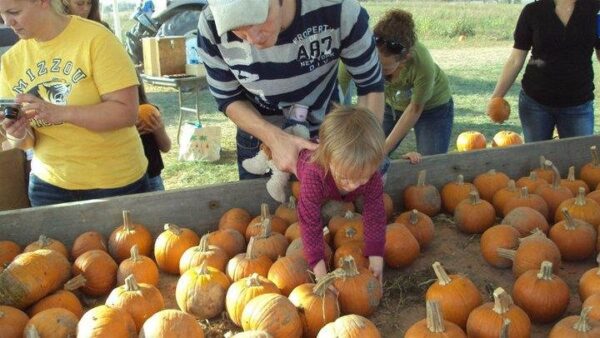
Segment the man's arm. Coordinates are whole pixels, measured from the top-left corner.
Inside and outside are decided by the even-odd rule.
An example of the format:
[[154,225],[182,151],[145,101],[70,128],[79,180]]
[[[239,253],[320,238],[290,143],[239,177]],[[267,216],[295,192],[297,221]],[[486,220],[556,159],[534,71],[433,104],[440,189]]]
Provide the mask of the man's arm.
[[358,105],[366,108],[373,112],[381,123],[383,123],[384,109],[385,104],[384,101],[384,92],[372,92],[365,95],[358,97]]

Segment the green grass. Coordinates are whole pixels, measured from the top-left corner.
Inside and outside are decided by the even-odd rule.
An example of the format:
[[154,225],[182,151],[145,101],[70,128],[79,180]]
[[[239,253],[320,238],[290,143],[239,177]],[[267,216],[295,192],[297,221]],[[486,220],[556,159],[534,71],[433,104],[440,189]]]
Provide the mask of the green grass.
[[[389,8],[402,8],[411,12],[416,22],[419,38],[430,50],[435,60],[449,77],[455,105],[455,117],[451,142],[451,151],[454,151],[456,138],[461,132],[468,130],[479,130],[490,141],[496,132],[507,129],[521,133],[517,110],[517,98],[520,87],[520,77],[506,97],[512,108],[510,119],[501,125],[491,123],[485,114],[487,103],[511,48],[514,26],[522,7],[522,5],[454,3],[442,2],[408,1],[376,2],[370,1],[362,3],[371,15],[371,25]],[[177,95],[175,91],[159,87],[147,86],[150,100],[160,107],[167,126],[167,130],[173,141],[173,148],[170,153],[162,155],[166,166],[162,174],[167,189],[183,188],[238,180],[235,149],[235,126],[221,113],[216,110],[215,102],[208,91],[201,91],[201,117],[204,124],[221,126],[223,135],[222,142],[221,160],[213,163],[199,162],[181,162],[176,159],[178,151],[175,140],[178,117]],[[397,158],[404,152],[415,150],[414,134],[410,133],[393,156]],[[465,41],[458,41],[458,35],[466,32],[468,36]],[[190,113],[185,113],[185,120],[194,121],[194,116]],[[596,129],[600,128],[600,118],[596,118]],[[598,62],[595,62],[595,72],[599,73]],[[600,105],[596,103],[596,112],[600,111]],[[128,23],[124,23],[122,27],[127,27]]]

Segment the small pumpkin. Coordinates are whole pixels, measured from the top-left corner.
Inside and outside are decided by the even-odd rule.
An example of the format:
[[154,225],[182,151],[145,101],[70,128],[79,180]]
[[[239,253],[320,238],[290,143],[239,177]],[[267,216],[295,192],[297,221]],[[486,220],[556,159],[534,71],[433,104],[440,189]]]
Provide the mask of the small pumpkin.
[[384,260],[387,265],[393,268],[403,268],[411,265],[417,258],[420,252],[420,247],[418,242],[407,227],[403,224],[395,223],[387,225],[385,232]]
[[241,319],[242,327],[245,331],[252,330],[263,330],[275,337],[298,338],[302,337],[302,323],[299,314],[295,307],[287,297],[273,293],[268,293],[257,296],[248,302],[243,311]]
[[520,192],[520,195],[507,201],[502,211],[502,215],[507,215],[509,212],[518,207],[529,207],[538,211],[544,216],[547,220],[549,216],[549,210],[547,202],[540,196],[529,192],[527,188],[523,187]]
[[579,316],[569,316],[560,320],[559,322],[555,324],[549,334],[549,338],[567,338],[590,337],[600,336],[600,323],[599,321],[588,318],[588,313],[593,309],[590,307],[584,307]]
[[220,271],[225,272],[227,261],[228,263],[229,258],[224,250],[217,246],[211,245],[208,244],[208,234],[201,237],[199,245],[187,249],[180,258],[179,267],[179,271],[180,275],[189,269],[201,265],[202,261],[206,261],[208,266],[212,267]]
[[184,312],[191,314],[200,319],[207,319],[212,318],[218,315],[224,310],[225,304],[225,295],[230,285],[230,281],[224,273],[206,265],[204,261],[201,266],[187,270],[178,280],[175,294],[178,306]]
[[218,229],[232,229],[237,231],[244,235],[246,231],[248,225],[252,219],[252,217],[246,209],[240,208],[231,208],[224,213],[219,220]]
[[435,228],[434,229],[434,224],[430,217],[423,213],[422,213],[415,209],[405,212],[396,217],[393,223],[404,224],[412,234],[418,242],[421,249],[426,248],[431,242],[433,240]]
[[600,320],[600,293],[595,293],[591,295],[583,302],[582,307],[584,309],[590,306],[591,310],[588,314],[589,318],[597,321]]
[[0,305],[0,327],[2,331],[2,338],[19,338],[23,337],[23,332],[26,325],[30,318],[22,311],[16,308],[10,306]]
[[271,224],[271,219],[265,218],[262,225],[262,232],[254,237],[254,254],[258,256],[265,255],[275,262],[279,256],[284,256],[289,243],[283,234],[276,232],[272,232]]
[[522,177],[518,179],[515,183],[516,183],[517,188],[526,187],[528,188],[528,191],[536,192],[536,190],[539,186],[548,184],[549,183],[545,180],[540,178],[539,179],[536,172],[535,171],[531,171],[529,175],[529,176]]
[[354,314],[348,314],[350,315],[341,316],[333,322],[327,324],[318,333],[317,338],[328,338],[332,337],[349,338],[380,338],[381,334],[373,322],[362,316]]
[[5,240],[0,242],[0,266],[4,266],[9,264],[17,255],[21,253],[21,248],[17,243],[10,241]]
[[559,277],[553,274],[553,262],[543,261],[539,269],[532,269],[525,272],[517,278],[513,286],[513,295],[515,303],[525,311],[533,322],[538,323],[547,323],[552,322],[560,318],[567,308],[569,301],[569,289],[566,283]]
[[293,196],[297,199],[295,200],[299,200],[300,196],[300,182],[296,180],[297,181],[291,181],[290,185],[290,189],[292,193],[292,197]]
[[229,260],[226,270],[227,272],[227,276],[234,282],[249,276],[255,272],[264,277],[268,277],[268,272],[273,262],[267,255],[256,255],[254,251],[254,243],[255,239],[253,236],[250,240],[246,253],[242,253],[235,256]]
[[596,228],[590,224],[584,221],[572,218],[566,208],[562,209],[564,220],[557,223],[550,229],[549,237],[557,246],[561,253],[561,257],[565,260],[570,261],[582,261],[594,254],[596,248],[597,234]]
[[337,231],[334,237],[334,247],[337,248],[349,242],[363,242],[365,237],[364,232],[364,226],[361,224],[348,224],[344,226],[344,227]]
[[580,300],[583,302],[592,295],[596,293],[600,293],[600,254],[598,254],[596,260],[599,266],[588,270],[582,275],[579,281],[578,294],[579,292]]
[[205,336],[202,328],[197,320],[193,316],[178,310],[170,309],[166,309],[156,313],[147,320],[141,330],[138,338],[174,338],[185,337],[204,338]]
[[129,313],[121,309],[109,307],[105,305],[101,305],[91,309],[85,313],[79,322],[77,328],[77,338],[110,338],[114,337],[133,338],[137,338],[137,330],[133,319]]
[[165,224],[163,232],[156,239],[154,247],[154,253],[156,262],[159,269],[168,273],[177,274],[180,272],[179,267],[180,260],[184,252],[188,249],[196,245],[199,241],[198,235],[193,231],[187,228],[180,227],[173,224]]
[[561,184],[560,174],[557,168],[550,161],[546,161],[546,165],[552,169],[554,173],[553,178],[552,184],[540,185],[535,192],[538,195],[543,198],[546,202],[548,206],[548,219],[553,220],[556,212],[556,208],[564,201],[573,197],[574,196],[570,189],[562,185]]
[[545,234],[538,230],[537,230],[532,234],[524,238],[520,241],[519,247],[515,250],[510,250],[499,248],[498,247],[497,252],[500,257],[507,258],[513,260],[513,264],[512,268],[514,276],[518,277],[529,270],[537,269],[543,261],[550,261],[553,265],[557,272],[561,262],[561,254],[556,244],[546,237]]
[[437,282],[430,285],[426,293],[426,300],[437,300],[441,307],[445,319],[456,324],[462,328],[466,327],[468,316],[471,311],[482,304],[482,298],[476,286],[466,276],[458,275],[448,275],[442,265],[438,262],[434,262],[432,266],[437,277]]
[[420,338],[431,337],[458,338],[467,337],[462,328],[451,322],[444,319],[438,300],[426,300],[426,319],[421,320],[412,325],[406,332],[404,338]]
[[498,256],[497,248],[510,249],[515,249],[518,247],[520,234],[516,228],[509,225],[500,224],[491,227],[484,232],[480,240],[480,250],[485,261],[491,265],[498,268],[508,268],[512,266],[512,260]]
[[263,223],[265,219],[269,219],[271,223],[271,228],[273,232],[277,232],[283,235],[288,227],[289,223],[279,216],[271,215],[269,205],[265,203],[261,203],[261,214],[253,219],[252,219],[247,228],[245,235],[246,241],[250,241],[250,237],[258,235],[263,231]]
[[[392,199],[390,195],[384,192],[382,196],[383,196],[383,201],[385,214],[386,216],[386,221],[390,219],[391,219],[394,214],[394,204]],[[363,196],[359,196],[355,201],[357,211],[361,214],[364,210],[364,200]]]
[[81,318],[84,312],[83,307],[79,299],[73,292],[77,289],[85,285],[85,279],[83,276],[79,275],[66,282],[63,289],[55,291],[55,292],[43,298],[30,307],[28,313],[31,318],[38,313],[51,308],[60,307],[69,310],[79,318]]
[[411,210],[412,209],[416,209],[431,217],[437,215],[441,209],[441,197],[436,187],[430,184],[426,184],[426,170],[421,170],[419,173],[416,185],[412,185],[405,188],[403,192],[404,204],[405,209]]
[[510,211],[500,223],[515,227],[519,232],[522,237],[530,235],[536,228],[543,232],[547,233],[549,229],[549,225],[547,219],[538,211],[532,208],[523,206],[525,207],[518,207]]
[[540,166],[538,168],[534,169],[534,171],[538,177],[539,178],[544,180],[548,183],[550,184],[553,182],[554,178],[554,172],[552,168],[548,166],[546,160],[545,156],[541,155],[539,159]]
[[561,185],[567,188],[572,192],[573,196],[577,195],[579,190],[579,187],[583,187],[586,195],[590,192],[590,188],[585,181],[578,179],[575,178],[575,168],[574,166],[570,166],[568,170],[568,174],[566,179],[562,179],[561,181]]
[[249,301],[259,295],[270,293],[280,293],[279,289],[275,284],[265,277],[261,276],[256,273],[254,273],[248,277],[243,278],[231,284],[227,291],[225,299],[226,310],[229,315],[229,317],[236,325],[241,326],[241,316],[244,308]]
[[146,103],[147,104],[141,104],[139,105],[138,114],[138,118],[141,124],[147,127],[151,126],[152,124],[151,118],[160,116],[160,112],[154,105]]
[[329,223],[332,218],[336,216],[344,215],[346,211],[351,211],[355,212],[356,210],[355,206],[353,202],[346,202],[335,200],[328,200],[321,208],[321,217],[324,223]]
[[600,156],[598,153],[597,147],[593,144],[590,149],[592,161],[588,163],[581,167],[579,174],[581,180],[585,181],[589,187],[597,187],[600,183]]
[[[303,243],[301,238],[298,238],[291,242],[286,251],[286,256],[298,255],[306,259],[304,255],[304,250]],[[333,257],[333,253],[331,248],[328,243],[324,239],[323,246],[325,261],[326,265],[330,267]]]
[[495,134],[492,140],[492,147],[504,147],[523,144],[523,140],[521,136],[517,133],[513,131],[503,130]]
[[115,260],[118,263],[129,257],[131,248],[132,246],[137,244],[138,246],[139,253],[145,256],[151,256],[153,241],[152,236],[146,227],[140,224],[131,223],[130,211],[124,209],[122,213],[123,219],[123,224],[115,229],[110,235],[108,243],[108,250],[110,254]]
[[48,237],[44,235],[40,235],[38,240],[28,245],[24,248],[23,252],[29,252],[34,251],[40,249],[45,249],[57,251],[68,259],[69,255],[68,251],[65,245],[59,241]]
[[88,231],[78,236],[73,243],[71,250],[71,256],[74,260],[78,258],[81,254],[88,251],[97,249],[99,250],[108,251],[107,246],[106,240],[103,235],[96,231]]
[[299,285],[311,282],[311,277],[309,273],[309,265],[303,257],[297,255],[295,256],[279,257],[271,266],[268,273],[268,279],[274,283],[280,290],[282,295],[289,296],[293,289]]
[[133,275],[138,282],[157,286],[159,281],[159,271],[155,262],[151,258],[139,254],[137,244],[131,247],[131,257],[122,261],[119,265],[117,272],[117,284],[122,286],[125,282],[125,278],[130,275]]
[[444,210],[449,213],[453,215],[455,207],[463,200],[467,199],[471,190],[476,190],[476,188],[473,184],[468,182],[464,182],[464,177],[462,174],[458,174],[456,180],[448,183],[443,186],[440,193]]
[[493,122],[498,123],[502,123],[508,119],[510,114],[511,109],[510,108],[510,104],[502,97],[494,97],[489,100],[487,110],[487,114]]
[[75,337],[77,332],[77,326],[80,319],[72,312],[62,308],[52,308],[41,312],[32,317],[28,322],[25,327],[23,336],[27,338],[39,337],[40,338],[66,338]]
[[80,290],[87,295],[95,297],[106,295],[111,291],[115,284],[118,267],[116,263],[110,255],[104,251],[100,250],[92,250],[86,252],[78,257],[75,261],[72,268],[72,272],[74,276],[83,275],[86,281],[85,285]]
[[572,217],[585,221],[597,227],[600,226],[600,205],[592,199],[585,196],[585,189],[580,186],[577,196],[563,201],[558,207],[555,214],[555,221],[559,221],[563,220],[562,208],[566,208]]
[[469,199],[464,200],[457,205],[454,212],[454,220],[458,229],[462,232],[471,234],[476,233],[482,233],[494,224],[496,219],[496,213],[494,208],[490,202],[480,199],[479,195],[477,191],[471,191],[469,195]]
[[481,198],[489,202],[493,202],[493,197],[496,192],[504,187],[508,184],[509,178],[507,175],[494,169],[492,169],[487,172],[476,176],[473,182]]
[[237,231],[232,229],[221,229],[216,231],[209,233],[208,244],[217,246],[221,248],[226,252],[229,257],[233,257],[239,253],[243,253],[246,249],[246,241],[243,235]]
[[348,225],[353,226],[363,226],[363,220],[361,215],[350,210],[346,210],[342,215],[338,215],[331,217],[328,224],[328,228],[331,234],[331,236],[335,236],[338,230]]
[[275,216],[279,217],[286,221],[288,225],[298,222],[298,218],[296,204],[297,199],[293,196],[290,196],[287,203],[283,203],[278,206],[275,212]]
[[382,297],[382,285],[373,275],[368,269],[358,267],[351,256],[344,257],[342,267],[333,271],[336,278],[334,282],[334,286],[338,291],[338,299],[342,313],[349,314],[357,314],[363,316],[368,316],[374,313]]
[[460,134],[457,138],[456,143],[456,147],[459,152],[461,152],[479,149],[483,149],[487,147],[487,142],[485,136],[481,133],[477,131],[465,131]]
[[336,249],[334,255],[333,259],[334,267],[337,268],[341,267],[343,263],[343,257],[352,256],[356,262],[357,266],[362,267],[369,268],[369,262],[368,258],[364,254],[364,241],[354,241],[352,242],[348,242],[342,245]]
[[301,237],[300,229],[298,221],[290,225],[286,230],[285,234],[284,235],[290,244],[293,240],[294,240]]
[[520,189],[517,189],[515,182],[516,181],[512,180],[512,179],[508,181],[507,186],[497,191],[493,196],[492,200],[492,204],[498,216],[503,216],[502,211],[505,205],[510,199],[515,198],[520,196]]

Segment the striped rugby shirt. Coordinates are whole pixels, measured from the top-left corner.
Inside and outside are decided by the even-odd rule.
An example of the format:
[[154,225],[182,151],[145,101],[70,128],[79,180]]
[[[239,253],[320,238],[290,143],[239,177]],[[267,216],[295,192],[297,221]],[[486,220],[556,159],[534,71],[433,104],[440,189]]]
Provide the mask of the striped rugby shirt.
[[208,85],[217,102],[219,111],[225,112],[230,103],[240,100],[250,101],[262,115],[281,115],[283,109],[297,103],[309,107],[308,122],[316,129],[329,109],[332,101],[339,101],[337,86],[338,60],[343,60],[356,83],[358,96],[374,92],[383,92],[384,84],[372,33],[368,26],[368,14],[356,0],[297,0],[296,15],[290,26],[279,34],[275,46],[260,50],[229,32],[217,37],[215,22],[209,7],[202,12],[198,23],[199,32],[198,43],[200,47],[200,56],[206,67]]

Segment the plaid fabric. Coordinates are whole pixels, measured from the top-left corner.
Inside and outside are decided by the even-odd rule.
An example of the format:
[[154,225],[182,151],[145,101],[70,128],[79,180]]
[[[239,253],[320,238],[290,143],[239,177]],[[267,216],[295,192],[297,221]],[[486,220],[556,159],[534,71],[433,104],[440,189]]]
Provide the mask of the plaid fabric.
[[369,181],[352,192],[344,195],[337,189],[334,179],[318,165],[310,162],[311,151],[305,150],[300,153],[297,168],[298,178],[300,182],[300,197],[297,208],[300,228],[303,244],[305,257],[312,269],[324,257],[323,236],[322,230],[324,226],[321,216],[321,206],[329,200],[336,200],[346,202],[353,202],[358,196],[363,196],[364,200],[363,217],[364,222],[365,248],[365,256],[383,256],[385,240],[385,233],[386,219],[383,201],[383,184],[380,172],[376,171]]

